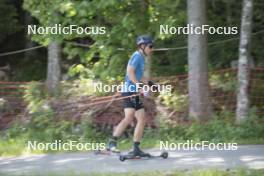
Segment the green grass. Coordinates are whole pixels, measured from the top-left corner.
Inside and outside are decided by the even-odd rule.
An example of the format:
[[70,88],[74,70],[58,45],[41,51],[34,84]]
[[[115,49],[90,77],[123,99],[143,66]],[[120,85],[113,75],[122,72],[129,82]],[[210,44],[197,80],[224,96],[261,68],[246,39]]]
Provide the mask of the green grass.
[[[141,142],[141,148],[145,149],[148,148],[160,148],[159,144],[160,140],[172,143],[185,142],[188,140],[193,140],[193,142],[209,141],[213,143],[237,143],[238,145],[253,144],[264,144],[264,140],[263,136],[264,128],[263,124],[258,124],[255,116],[251,116],[247,121],[239,126],[225,121],[225,119],[217,118],[212,119],[209,123],[199,123],[195,122],[190,125],[179,124],[175,126],[168,124],[161,124],[160,129],[153,129],[147,128],[145,129],[143,138]],[[67,152],[68,151],[29,151],[27,148],[27,141],[34,141],[34,140],[45,143],[49,142],[53,142],[56,140],[68,141],[69,140],[85,143],[90,142],[107,143],[107,139],[113,131],[104,132],[96,131],[96,129],[92,127],[89,121],[82,121],[81,125],[75,130],[76,126],[70,122],[64,121],[57,122],[55,123],[47,121],[48,125],[41,123],[44,121],[39,117],[35,117],[37,121],[25,127],[18,124],[15,125],[0,136],[0,156],[11,156],[24,154],[39,153]],[[128,138],[123,138],[118,141],[118,148],[121,150],[128,150],[132,148],[132,135]],[[77,150],[72,150],[68,152],[74,152]]]
[[[146,172],[137,172],[117,173],[97,173],[89,174],[89,176],[263,176],[264,174],[264,170],[255,170],[240,168],[241,169],[229,170],[230,171],[216,169],[212,169],[194,170],[188,170],[166,171]],[[56,173],[48,173],[44,175],[46,176],[87,176],[87,174],[83,173],[76,174],[78,173],[71,171],[67,173],[60,173],[62,174]],[[44,174],[32,173],[22,173],[17,176],[39,176]],[[14,175],[9,175],[5,173],[0,174],[0,176],[12,176]]]
[[29,151],[27,147],[27,139],[23,137],[19,137],[21,138],[17,138],[5,140],[0,140],[0,156],[5,156],[3,157],[10,156],[15,156],[31,154],[41,154],[45,152],[41,151]]
[[[27,147],[27,139],[24,137],[20,137],[18,138],[6,140],[0,140],[0,156],[15,156],[31,154],[35,154],[52,153],[71,152],[77,151],[78,150],[64,151],[54,151],[50,150],[46,151],[35,150],[33,151],[29,151]],[[159,140],[154,138],[146,138],[142,140],[142,144],[141,146],[143,149],[150,148],[158,147],[159,145]],[[132,145],[132,139],[123,139],[118,142],[118,148],[120,148],[120,150],[127,150],[131,149]],[[105,140],[101,141],[104,142],[108,142]]]
[[[5,156],[3,157],[10,156],[15,156],[33,154],[54,153],[70,152],[74,152],[78,150],[64,151],[54,151],[50,150],[46,151],[35,150],[33,151],[29,151],[27,147],[27,139],[24,137],[20,137],[18,138],[6,140],[0,140],[0,156]],[[156,137],[146,137],[145,139],[144,137],[141,143],[141,147],[142,149],[155,148],[159,148],[160,146],[160,139]],[[132,138],[130,139],[125,139],[119,140],[118,144],[118,148],[121,150],[128,150],[132,148]],[[239,144],[240,145],[246,145],[251,144],[249,145],[260,144],[264,144],[264,140],[258,139],[244,139],[246,140],[232,141],[229,142],[235,142]],[[171,139],[167,141],[170,143],[185,142],[187,141],[181,140],[175,140]],[[107,142],[106,140],[102,140],[101,142]]]

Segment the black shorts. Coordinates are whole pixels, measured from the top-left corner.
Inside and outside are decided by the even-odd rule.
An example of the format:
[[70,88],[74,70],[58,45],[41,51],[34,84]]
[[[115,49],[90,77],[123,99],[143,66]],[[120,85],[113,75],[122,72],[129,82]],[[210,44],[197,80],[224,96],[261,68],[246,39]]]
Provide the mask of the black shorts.
[[122,97],[124,97],[131,96],[131,97],[125,98],[123,101],[123,107],[126,108],[135,108],[133,109],[138,110],[144,108],[143,103],[139,95],[135,96],[133,96],[131,95],[134,95],[138,93],[128,92],[124,92],[126,93],[122,93]]

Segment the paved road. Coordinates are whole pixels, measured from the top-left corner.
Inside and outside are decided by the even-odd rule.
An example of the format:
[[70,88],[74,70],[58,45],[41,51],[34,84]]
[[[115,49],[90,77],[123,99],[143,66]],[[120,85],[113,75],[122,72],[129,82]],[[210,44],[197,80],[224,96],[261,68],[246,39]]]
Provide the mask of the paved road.
[[[77,153],[51,154],[5,158],[0,158],[0,172],[4,173],[15,174],[23,172],[24,173],[30,172],[43,174],[50,173],[61,173],[61,174],[70,172],[79,173],[104,172],[150,171],[157,170],[187,169],[200,168],[230,168],[242,167],[258,169],[264,168],[264,145],[246,145],[242,146],[239,146],[237,150],[233,151],[216,151],[218,150],[211,151],[207,149],[203,151],[186,151],[182,150],[172,151],[169,152],[169,158],[165,160],[163,159],[135,160],[129,160],[124,162],[120,162],[117,156],[112,156],[98,155],[96,156],[92,153],[79,152]],[[160,151],[152,148],[149,152],[156,154],[160,153]]]

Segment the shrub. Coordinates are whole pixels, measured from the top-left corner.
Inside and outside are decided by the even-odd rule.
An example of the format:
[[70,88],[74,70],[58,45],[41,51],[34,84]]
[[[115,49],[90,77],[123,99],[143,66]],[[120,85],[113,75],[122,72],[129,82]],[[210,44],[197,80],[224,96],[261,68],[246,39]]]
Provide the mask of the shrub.
[[260,139],[264,140],[263,136],[264,128],[263,124],[259,123],[260,118],[256,114],[253,109],[246,120],[241,125],[237,125],[233,122],[234,117],[227,118],[226,115],[229,113],[220,114],[213,117],[210,121],[206,122],[193,122],[189,124],[172,124],[162,120],[160,127],[160,134],[162,139],[171,140],[187,140],[200,141],[223,142],[242,141],[254,139]]

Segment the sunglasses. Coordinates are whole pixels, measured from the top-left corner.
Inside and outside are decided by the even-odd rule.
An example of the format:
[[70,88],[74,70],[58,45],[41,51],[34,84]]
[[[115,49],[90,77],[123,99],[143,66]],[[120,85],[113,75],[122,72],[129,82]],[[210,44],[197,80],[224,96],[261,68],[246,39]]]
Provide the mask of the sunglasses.
[[148,46],[151,50],[153,47],[153,45],[148,45]]

